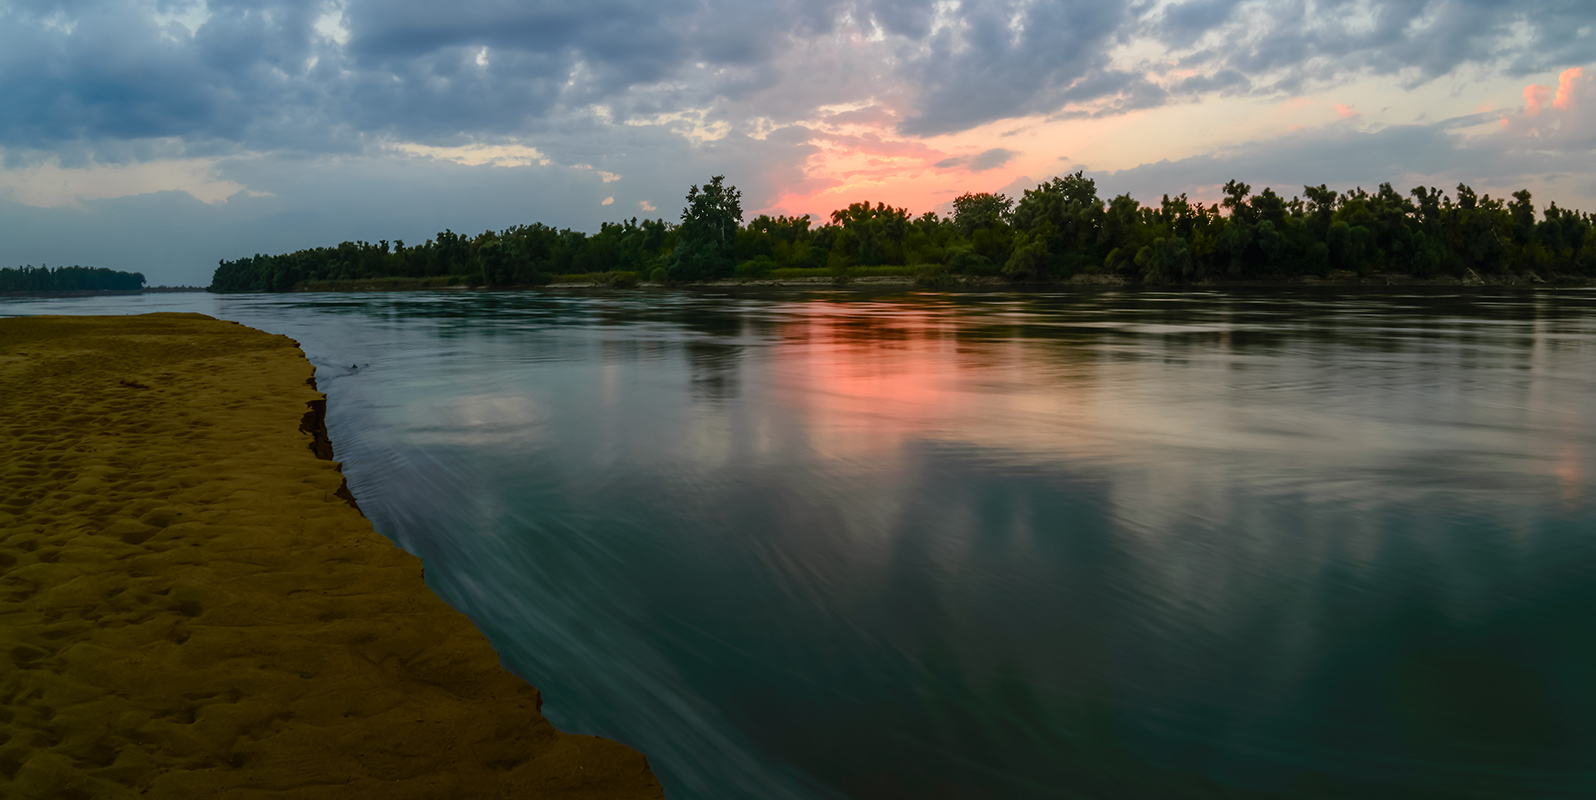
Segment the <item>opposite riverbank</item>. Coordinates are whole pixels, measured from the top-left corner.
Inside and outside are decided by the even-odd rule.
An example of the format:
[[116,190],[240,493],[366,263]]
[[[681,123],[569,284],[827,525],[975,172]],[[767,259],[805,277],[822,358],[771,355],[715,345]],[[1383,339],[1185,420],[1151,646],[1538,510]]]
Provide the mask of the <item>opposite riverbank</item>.
[[263,796],[277,793],[298,798],[581,797],[661,797],[662,792],[642,755],[608,739],[559,732],[541,715],[538,691],[505,670],[481,632],[424,586],[420,561],[375,532],[352,502],[321,426],[324,397],[313,388],[313,370],[292,340],[195,314],[155,314],[132,317],[40,317],[0,320],[0,691],[0,796],[70,798]]
[[0,298],[37,299],[72,298],[80,298],[110,296],[126,296],[150,294],[192,293],[209,291],[203,287],[181,286],[176,287],[156,286],[134,290],[94,289],[81,290],[17,291],[0,292]]
[[[1080,274],[1066,280],[1042,282],[1014,282],[995,276],[975,276],[940,273],[919,274],[900,270],[898,274],[812,275],[740,279],[686,284],[665,284],[639,280],[629,273],[595,273],[590,276],[562,275],[549,284],[490,287],[499,290],[582,289],[799,287],[804,288],[900,286],[935,291],[1002,291],[1081,287],[1145,289],[1169,291],[1264,287],[1300,288],[1305,287],[1496,286],[1534,288],[1575,288],[1596,285],[1596,281],[1578,276],[1503,275],[1466,273],[1463,277],[1422,277],[1406,274],[1377,272],[1366,275],[1335,271],[1323,277],[1309,276],[1204,281],[1197,283],[1147,283],[1109,274]],[[435,278],[386,278],[313,281],[294,288],[294,292],[385,292],[390,291],[489,290],[488,286],[474,285],[457,277]]]

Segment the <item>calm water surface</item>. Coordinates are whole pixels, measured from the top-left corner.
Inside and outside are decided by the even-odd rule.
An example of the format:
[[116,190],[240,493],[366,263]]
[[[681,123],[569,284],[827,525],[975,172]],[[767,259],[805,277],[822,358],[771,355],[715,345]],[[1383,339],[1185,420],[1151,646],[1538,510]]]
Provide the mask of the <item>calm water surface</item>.
[[1590,291],[1444,294],[1251,292],[1246,294],[479,293],[241,296],[177,295],[0,303],[0,315],[198,310],[299,339],[330,398],[330,433],[355,493],[378,529],[424,559],[429,584],[487,632],[509,667],[545,691],[547,715],[563,729],[611,736],[645,751],[672,798],[1575,797],[1596,794],[1596,300]]

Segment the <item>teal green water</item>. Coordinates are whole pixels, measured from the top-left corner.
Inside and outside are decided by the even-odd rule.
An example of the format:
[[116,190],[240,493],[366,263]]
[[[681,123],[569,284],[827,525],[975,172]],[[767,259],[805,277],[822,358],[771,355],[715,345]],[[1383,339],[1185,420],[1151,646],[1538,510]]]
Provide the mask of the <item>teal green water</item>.
[[1297,292],[1264,290],[1225,294],[1071,293],[953,295],[885,292],[169,296],[0,302],[0,314],[199,310],[298,338],[317,366],[334,443],[359,502],[378,529],[424,559],[429,583],[488,633],[508,666],[542,689],[556,725],[617,738],[646,752],[672,798],[867,798],[1572,797],[1596,794],[1596,292]]

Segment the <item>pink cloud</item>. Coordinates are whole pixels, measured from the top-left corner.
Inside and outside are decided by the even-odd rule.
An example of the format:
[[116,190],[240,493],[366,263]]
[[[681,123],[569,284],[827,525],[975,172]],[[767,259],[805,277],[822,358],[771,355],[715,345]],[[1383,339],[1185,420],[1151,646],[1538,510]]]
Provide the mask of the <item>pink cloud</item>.
[[1337,104],[1332,107],[1339,118],[1344,119],[1357,116],[1359,112],[1355,111],[1351,106],[1344,104]]
[[[941,193],[992,190],[992,183],[1013,177],[997,166],[978,170],[969,163],[973,156],[957,156],[919,141],[899,139],[872,132],[853,135],[812,131],[808,140],[815,148],[802,165],[804,180],[788,182],[762,212],[767,213],[808,213],[823,221],[832,209],[842,208],[852,202],[877,201],[908,208],[914,214],[935,208],[942,203]],[[945,163],[959,160],[957,166]]]
[[1526,113],[1530,116],[1536,116],[1542,111],[1551,92],[1551,88],[1535,84],[1531,84],[1525,88],[1523,94],[1526,104]]
[[1559,110],[1568,110],[1572,104],[1578,86],[1590,82],[1586,80],[1581,80],[1583,76],[1583,68],[1575,67],[1565,70],[1560,74],[1558,88],[1552,105]]
[[810,214],[823,222],[831,211],[855,202],[885,202],[917,213],[945,206],[947,198],[966,192],[991,191],[1016,177],[1016,166],[1010,163],[1023,154],[998,145],[1004,141],[996,137],[978,137],[948,146],[898,134],[894,128],[899,115],[884,103],[831,114],[802,126],[790,126],[779,131],[781,139],[804,149],[792,172],[772,182],[777,188],[755,213]]
[[1522,139],[1525,145],[1540,149],[1573,148],[1587,148],[1596,143],[1596,105],[1591,102],[1596,96],[1596,83],[1580,66],[1561,71],[1556,87],[1532,84],[1524,88],[1525,107],[1519,112],[1503,112],[1500,133],[1502,137]]
[[840,148],[850,150],[855,153],[879,156],[939,160],[946,157],[946,153],[930,147],[918,141],[898,140],[887,140],[875,133],[867,133],[859,136],[837,135],[821,135],[818,139]]

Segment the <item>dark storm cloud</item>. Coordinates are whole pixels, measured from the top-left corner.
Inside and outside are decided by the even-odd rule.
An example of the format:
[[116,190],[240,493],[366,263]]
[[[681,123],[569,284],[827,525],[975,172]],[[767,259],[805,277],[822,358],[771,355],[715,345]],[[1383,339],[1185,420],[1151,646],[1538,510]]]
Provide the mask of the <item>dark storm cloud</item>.
[[[346,18],[352,35],[348,49],[358,66],[385,72],[400,70],[417,58],[461,48],[487,47],[523,57],[514,74],[532,78],[565,78],[578,60],[599,76],[597,89],[602,94],[668,78],[677,66],[690,59],[743,64],[757,60],[758,30],[738,31],[755,35],[723,40],[694,40],[692,29],[698,4],[681,0],[641,3],[630,0],[584,3],[555,2],[442,4],[425,0],[355,0],[347,6]],[[738,28],[736,21],[719,18],[729,28]]]
[[1014,151],[1002,148],[993,148],[975,155],[951,157],[934,163],[935,167],[945,169],[964,167],[973,172],[980,172],[1000,167],[1006,164],[1019,154]]
[[[1435,78],[1468,64],[1493,65],[1522,74],[1589,62],[1596,49],[1596,3],[1506,0],[1294,0],[1290,2],[1199,0],[1168,4],[1055,0],[1051,2],[962,3],[944,26],[924,41],[920,53],[904,57],[900,72],[920,92],[918,104],[900,128],[908,134],[931,134],[958,131],[1003,118],[1065,109],[1063,116],[1103,116],[1166,103],[1171,94],[1184,99],[1237,91],[1296,92],[1353,74],[1398,74],[1412,83]],[[1168,67],[1155,61],[1137,68],[1113,57],[1115,47],[1140,39],[1168,49],[1192,75],[1167,82],[1168,92],[1145,76]]]
[[[65,143],[174,138],[185,154],[226,153],[229,149],[358,152],[372,141],[393,138],[443,145],[541,134],[565,117],[608,113],[612,122],[705,109],[733,127],[761,115],[786,123],[812,117],[818,107],[887,98],[902,132],[915,135],[946,133],[1025,114],[1105,115],[1218,93],[1292,91],[1352,74],[1397,74],[1417,82],[1475,63],[1522,73],[1589,62],[1593,50],[1596,3],[1561,0],[1346,0],[1134,2],[1123,0],[973,0],[940,6],[924,0],[775,0],[600,0],[590,3],[496,0],[220,0],[193,8],[163,1],[153,7],[178,19],[204,19],[192,32],[134,0],[0,0],[0,146],[60,151]],[[116,152],[113,146],[93,144],[96,154]]]
[[314,19],[307,4],[297,2],[214,5],[207,22],[193,38],[178,26],[157,24],[144,7],[119,0],[97,2],[43,3],[5,7],[0,13],[0,96],[5,98],[6,113],[0,116],[0,145],[48,147],[63,140],[168,137],[217,138],[243,142],[273,117],[291,117],[319,107],[323,88],[302,78],[303,62],[313,53],[310,32]]
[[[945,27],[929,38],[927,53],[907,63],[903,72],[922,94],[918,110],[899,127],[906,133],[920,135],[954,132],[1006,117],[1056,110],[1082,81],[1103,80],[1114,38],[1132,17],[1129,5],[1088,0],[1057,0],[1043,3],[996,3],[960,5],[955,26]],[[1074,96],[1091,95],[1092,100],[1102,94],[1076,91]],[[1124,86],[1122,81],[1102,91],[1114,91]]]
[[[0,6],[0,92],[9,107],[0,121],[0,145],[46,147],[63,140],[155,137],[218,138],[260,147],[326,149],[330,133],[342,129],[434,140],[456,134],[511,134],[562,106],[578,108],[619,99],[631,88],[694,76],[695,71],[743,70],[731,79],[674,89],[678,109],[766,87],[778,79],[767,67],[787,32],[821,34],[829,23],[791,5],[638,0],[585,3],[427,2],[354,0],[345,6],[300,0],[210,3],[208,19],[194,31],[155,23],[145,5],[119,0],[87,3],[15,3]],[[317,19],[338,10],[349,39],[342,46],[317,31]]]
[[1516,75],[1588,63],[1596,49],[1596,3],[1549,0],[1375,0],[1366,4],[1347,0],[1237,3],[1226,0],[1193,0],[1171,7],[1148,23],[1143,31],[1173,46],[1195,46],[1200,40],[1207,46],[1183,57],[1182,66],[1213,74],[1231,69],[1265,88],[1290,92],[1350,74],[1399,74],[1414,83],[1442,76],[1466,64],[1496,65]]
[[1240,0],[1193,0],[1169,7],[1158,24],[1158,29],[1166,43],[1179,47],[1188,46],[1207,32],[1229,21]]
[[1001,148],[993,148],[977,155],[970,159],[969,166],[972,171],[978,172],[996,168],[1005,165],[1016,156],[1016,152]]
[[868,17],[887,32],[913,40],[923,39],[929,33],[933,15],[933,3],[920,0],[869,0],[861,5]]

